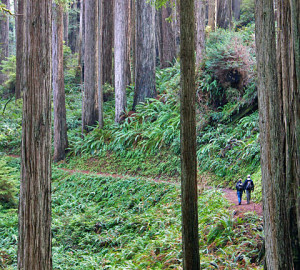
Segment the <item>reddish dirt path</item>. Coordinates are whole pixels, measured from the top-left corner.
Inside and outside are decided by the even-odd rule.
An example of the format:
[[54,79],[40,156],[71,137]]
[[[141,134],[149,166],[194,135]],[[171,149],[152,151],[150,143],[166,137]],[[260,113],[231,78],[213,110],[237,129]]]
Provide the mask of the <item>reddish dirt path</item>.
[[[242,213],[250,212],[254,212],[261,217],[263,213],[261,204],[257,204],[252,202],[249,204],[247,204],[245,199],[245,195],[243,193],[243,197],[242,204],[238,206],[237,196],[236,191],[231,189],[221,189],[224,193],[226,199],[232,204],[229,209],[236,210],[236,211],[235,215],[244,214]],[[104,176],[108,176],[118,178],[134,177],[129,175],[124,175],[112,174],[100,172],[94,172],[86,170],[75,170],[63,168],[58,168],[61,170],[68,172],[72,174],[74,173],[91,174],[99,175]],[[158,179],[148,178],[144,178],[143,176],[143,179],[152,181],[156,182],[172,184],[179,185],[180,183],[176,183],[169,181],[165,181]],[[13,155],[8,155],[15,158],[20,158],[19,156]]]
[[249,203],[251,204],[247,204],[245,192],[243,195],[243,197],[241,205],[238,205],[238,201],[237,194],[236,190],[228,189],[223,189],[223,191],[227,200],[233,204],[230,208],[236,210],[237,212],[236,214],[248,212],[256,212],[257,215],[262,216],[263,213],[262,206],[261,204],[257,204],[252,202]]

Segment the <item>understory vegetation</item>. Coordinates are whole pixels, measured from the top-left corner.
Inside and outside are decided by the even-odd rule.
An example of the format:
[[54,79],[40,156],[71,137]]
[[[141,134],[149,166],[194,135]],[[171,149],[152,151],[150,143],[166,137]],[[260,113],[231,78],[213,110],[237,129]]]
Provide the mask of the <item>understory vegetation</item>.
[[[69,147],[67,160],[54,165],[53,171],[52,224],[54,269],[99,269],[99,265],[106,269],[180,269],[181,258],[180,205],[179,185],[180,167],[180,67],[177,61],[173,67],[156,71],[158,97],[138,105],[135,112],[131,112],[134,90],[133,85],[127,88],[128,108],[120,125],[114,124],[114,89],[109,85],[104,85],[104,128],[93,127],[91,132],[82,137],[81,124],[82,93],[75,70],[76,56],[72,54],[69,48],[65,47],[65,65],[66,103]],[[213,186],[213,188],[204,190],[199,197],[199,226],[202,269],[259,269],[263,235],[261,218],[253,214],[238,215],[228,210],[228,204],[218,187],[234,187],[238,178],[244,179],[250,173],[255,184],[254,200],[259,202],[261,198],[260,154],[255,67],[254,29],[252,25],[242,26],[237,33],[219,29],[207,37],[205,61],[197,74],[197,152],[199,184]],[[0,269],[16,269],[17,219],[17,195],[20,166],[18,160],[5,154],[20,155],[22,114],[22,102],[10,97],[8,88],[1,87],[4,98],[0,103]],[[122,178],[64,172],[63,168],[122,175]],[[11,68],[13,59],[9,59],[5,64],[10,75],[9,87],[14,84],[15,72]],[[170,183],[158,183],[148,179],[168,181]]]
[[[52,218],[53,254],[54,269],[100,269],[134,269],[180,269],[181,259],[181,233],[180,188],[178,184],[156,182],[134,177],[117,178],[105,176],[80,174],[80,173],[71,174],[54,167],[53,172]],[[202,269],[213,269],[217,266],[227,269],[258,269],[259,261],[259,253],[262,243],[262,220],[253,214],[247,214],[235,217],[233,212],[227,210],[228,203],[220,191],[212,188],[203,192],[199,199],[199,225],[201,260]],[[6,269],[16,269],[17,222],[17,211],[16,206],[0,210],[0,267]],[[6,157],[1,159],[1,164],[5,163],[14,179],[18,178],[19,163],[17,158]]]

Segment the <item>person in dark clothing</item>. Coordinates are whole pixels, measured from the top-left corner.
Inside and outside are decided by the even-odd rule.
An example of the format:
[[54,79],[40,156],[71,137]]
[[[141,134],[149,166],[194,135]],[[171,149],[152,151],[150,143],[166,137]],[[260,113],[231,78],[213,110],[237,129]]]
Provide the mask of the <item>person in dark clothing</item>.
[[252,180],[251,179],[250,175],[248,175],[247,178],[244,183],[243,187],[246,192],[247,200],[247,204],[250,204],[251,196],[251,191],[255,190],[254,189],[254,184]]
[[236,185],[237,193],[238,201],[239,205],[241,205],[242,197],[242,195],[244,191],[244,187],[242,181],[242,179],[239,179]]

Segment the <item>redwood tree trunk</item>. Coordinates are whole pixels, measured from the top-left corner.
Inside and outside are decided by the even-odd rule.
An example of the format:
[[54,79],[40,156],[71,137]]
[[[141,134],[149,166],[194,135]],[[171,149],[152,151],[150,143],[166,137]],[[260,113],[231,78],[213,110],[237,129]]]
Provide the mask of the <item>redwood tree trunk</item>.
[[24,46],[25,24],[25,18],[24,14],[25,6],[26,1],[23,1],[19,0],[17,6],[16,27],[16,78],[15,95],[17,100],[21,97],[21,93],[24,87],[25,77],[25,54],[24,50],[25,50]]
[[[9,47],[9,18],[7,14],[0,13],[0,63],[8,57]],[[5,74],[2,73],[2,69],[0,66],[0,85],[4,83],[6,80],[7,79]],[[8,9],[10,8],[10,4],[9,0],[2,0],[2,2]]]
[[183,270],[195,270],[200,269],[199,240],[198,231],[197,180],[196,141],[196,125],[195,102],[196,97],[195,86],[195,48],[194,31],[195,27],[194,12],[194,0],[188,0],[184,1],[180,1],[181,20],[181,47],[180,51],[181,69],[181,140],[181,187],[182,221],[183,262]]
[[108,84],[112,85],[113,83],[112,72],[113,74],[112,58],[113,60],[112,50],[114,42],[113,40],[114,36],[114,1],[116,0],[102,0],[102,12],[101,16],[102,20],[102,57],[101,55],[102,63],[102,84],[108,83]]
[[195,8],[196,28],[196,66],[198,69],[203,59],[205,52],[205,5],[203,1],[204,0],[195,0]]
[[115,15],[114,28],[114,59],[115,81],[115,122],[119,123],[122,115],[124,114],[126,107],[126,91],[127,75],[126,73],[128,65],[127,44],[128,46],[128,4],[129,4],[128,0],[115,0],[115,4],[114,11]]
[[53,3],[52,14],[52,76],[53,96],[54,118],[54,152],[53,159],[56,163],[61,160],[64,160],[66,151],[68,145],[67,134],[66,114],[65,99],[64,79],[63,60],[63,19],[63,9],[62,4],[58,4]]
[[[291,22],[290,1],[281,1],[278,5],[278,26],[280,30],[278,34],[277,53],[276,52],[274,11],[272,0],[256,0],[256,37],[258,80],[259,110],[260,116],[261,159],[265,234],[266,258],[266,268],[271,270],[284,269],[288,270],[299,269],[300,265],[299,222],[299,193],[299,142],[296,138],[299,133],[299,92],[298,83],[295,74],[295,49],[292,36],[293,29]],[[276,62],[276,53],[278,57]]]
[[135,110],[136,105],[140,102],[144,102],[146,98],[153,98],[157,95],[155,85],[155,14],[154,7],[146,0],[137,0],[136,3],[136,67],[135,65],[136,70],[134,102],[133,103],[133,110]]
[[162,17],[161,21],[162,25],[161,29],[162,31],[161,35],[162,39],[162,46],[161,67],[164,68],[169,67],[173,64],[175,57],[176,59],[175,37],[175,32],[172,26],[172,22],[167,20],[172,14],[172,10],[171,6],[169,2],[167,2],[166,7],[162,7],[161,15]]
[[98,5],[97,1],[91,0],[85,0],[85,14],[89,14],[85,18],[85,45],[84,68],[84,94],[83,99],[82,122],[82,127],[83,131],[89,131],[89,126],[95,125],[98,120]]
[[69,12],[67,11],[63,13],[63,39],[66,46],[70,45],[68,43],[68,37],[69,21]]
[[25,84],[23,106],[22,143],[21,172],[20,192],[19,217],[18,258],[18,269],[29,270],[52,269],[51,242],[51,143],[51,0],[28,0],[25,15],[26,27],[25,25],[26,39],[26,62],[27,79]]

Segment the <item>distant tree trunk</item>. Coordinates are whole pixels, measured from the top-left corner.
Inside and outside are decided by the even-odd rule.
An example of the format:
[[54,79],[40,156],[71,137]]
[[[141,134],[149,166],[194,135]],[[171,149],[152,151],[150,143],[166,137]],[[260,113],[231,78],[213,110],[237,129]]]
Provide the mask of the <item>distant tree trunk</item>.
[[25,50],[27,78],[23,96],[22,153],[21,160],[21,173],[20,192],[19,215],[18,258],[18,269],[47,270],[52,269],[51,239],[51,123],[51,0],[27,0],[25,16],[26,42]]
[[114,0],[106,1],[108,0],[102,0],[102,36],[102,57],[101,55],[102,61],[102,84],[108,83],[108,84],[112,85],[113,83],[112,73],[113,69],[112,62],[113,61],[112,50],[114,42],[113,40],[114,36]]
[[195,86],[195,41],[194,36],[195,30],[194,7],[194,0],[188,0],[184,1],[180,1],[181,20],[181,47],[180,51],[181,69],[181,107],[180,111],[181,119],[181,195],[182,221],[182,232],[183,254],[183,270],[195,270],[200,269],[199,240],[198,231],[197,181],[196,142],[196,124],[195,101],[196,97]]
[[83,91],[83,86],[82,81],[83,83],[84,62],[84,50],[85,32],[85,26],[84,17],[85,19],[84,12],[84,1],[82,0],[80,2],[80,24],[79,28],[78,47],[78,67],[76,77],[80,78],[80,82],[82,91]]
[[239,21],[240,17],[241,3],[242,0],[233,0],[232,3],[232,8],[234,19],[237,21]]
[[176,59],[175,37],[175,32],[170,21],[166,20],[172,15],[172,10],[171,6],[169,2],[167,2],[166,7],[162,7],[161,15],[162,17],[161,21],[162,25],[161,29],[162,31],[162,48],[161,67],[164,68],[169,67],[173,64],[175,57]]
[[68,145],[67,132],[66,115],[65,96],[64,81],[63,58],[63,9],[62,4],[58,4],[58,5],[53,2],[52,15],[52,76],[53,96],[54,118],[54,152],[53,159],[55,163],[61,160],[64,160],[66,151]]
[[175,38],[175,43],[176,55],[179,55],[180,47],[180,9],[179,0],[173,0],[174,2],[174,11],[173,9],[174,15],[174,22]]
[[93,0],[85,0],[85,13],[90,15],[85,17],[85,47],[84,66],[84,94],[83,99],[82,122],[82,131],[89,131],[89,126],[95,125],[98,120],[98,3]]
[[69,14],[68,10],[63,13],[63,37],[64,43],[67,47],[69,45],[68,42],[68,37],[69,21]]
[[136,106],[139,102],[143,102],[147,98],[153,98],[157,95],[155,85],[155,17],[154,19],[155,14],[154,7],[145,0],[137,0],[136,3],[136,68],[135,92],[134,96],[133,109],[134,111]]
[[131,53],[132,57],[131,59],[132,81],[135,82],[135,57],[136,37],[135,33],[136,25],[136,21],[135,16],[136,18],[135,4],[135,0],[131,0],[130,2],[131,8],[130,7],[131,13],[131,40],[130,44],[131,46]]
[[216,23],[218,27],[226,29],[229,27],[230,29],[232,18],[232,4],[231,0],[217,0],[216,18]]
[[215,31],[216,25],[216,19],[215,21],[216,13],[216,6],[217,0],[208,0],[207,5],[208,3],[208,26],[210,27],[211,31]]
[[126,90],[127,76],[126,72],[128,63],[127,51],[128,39],[127,41],[128,33],[128,0],[115,0],[114,15],[115,13],[114,22],[114,53],[115,87],[115,122],[119,124],[121,117],[124,113],[126,108]]
[[102,24],[101,19],[102,19],[100,15],[102,14],[102,0],[97,0],[98,6],[98,10],[99,14],[98,19],[98,27],[99,31],[98,42],[98,88],[98,125],[101,130],[104,126],[103,104],[103,93],[102,74],[102,57],[101,59],[102,53],[102,32],[100,31],[102,28]]
[[[5,60],[8,56],[9,52],[9,18],[7,14],[0,13],[0,65],[4,59]],[[0,66],[0,85],[4,83],[6,80],[7,79],[5,74],[2,73],[2,69]],[[10,6],[10,1],[8,0],[2,0],[2,2],[9,10]]]
[[202,62],[205,52],[205,5],[203,1],[204,0],[195,0],[195,8],[196,28],[196,68],[198,69],[200,65]]
[[[275,270],[291,270],[300,268],[299,217],[299,175],[300,170],[299,157],[299,120],[300,116],[299,109],[299,79],[296,75],[297,66],[295,61],[299,50],[299,43],[295,42],[294,37],[299,40],[299,34],[293,36],[295,24],[291,23],[292,8],[297,6],[295,14],[298,19],[296,32],[298,31],[299,23],[300,5],[293,5],[293,1],[281,1],[278,5],[278,31],[277,54],[276,50],[274,13],[272,0],[256,0],[256,37],[258,80],[259,110],[260,116],[261,160],[264,215],[265,242],[266,252],[266,269]],[[278,61],[275,60],[278,54]]]
[[21,97],[21,93],[24,87],[25,77],[25,51],[24,44],[25,36],[24,38],[25,32],[25,15],[24,17],[25,5],[26,1],[23,1],[19,0],[17,6],[16,27],[16,78],[16,82],[15,95],[17,100]]
[[72,2],[69,13],[69,20],[68,39],[68,45],[73,53],[75,53],[78,49],[79,51],[78,44],[79,29],[80,19],[80,15],[79,6],[76,0],[73,4]]
[[155,53],[156,58],[156,62],[155,60],[157,66],[160,65],[161,67],[162,56],[163,52],[162,51],[163,47],[162,40],[162,14],[161,9],[157,9],[155,13],[155,47],[156,55]]

